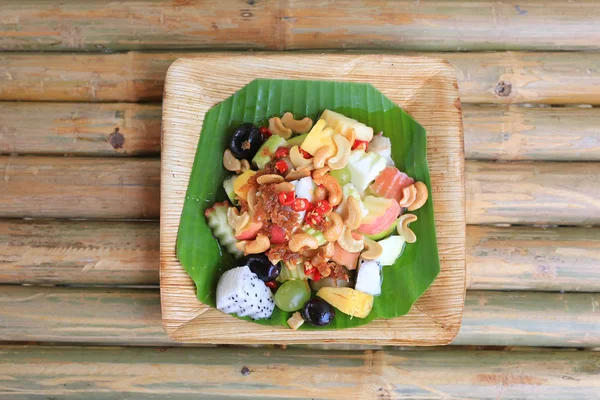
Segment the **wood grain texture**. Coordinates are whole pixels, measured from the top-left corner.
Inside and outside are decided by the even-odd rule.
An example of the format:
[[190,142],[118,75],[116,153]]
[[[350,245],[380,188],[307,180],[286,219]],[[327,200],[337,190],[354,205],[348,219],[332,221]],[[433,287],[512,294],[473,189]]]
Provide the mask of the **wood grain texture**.
[[[600,354],[592,352],[557,351],[536,353],[532,352],[470,351],[449,349],[434,351],[334,351],[233,348],[165,348],[160,350],[145,348],[120,348],[0,346],[0,395],[7,400],[46,395],[62,399],[89,398],[110,400],[115,399],[169,399],[258,398],[285,398],[354,399],[373,398],[398,399],[487,399],[494,398],[531,400],[555,398],[579,400],[594,399],[599,391]],[[246,376],[240,372],[244,366],[251,372]],[[277,369],[278,379],[273,379],[273,368]]]
[[[320,343],[324,342],[423,345],[446,344],[454,338],[460,325],[465,286],[465,225],[464,210],[464,156],[460,102],[453,69],[445,62],[436,59],[373,55],[356,56],[344,55],[238,55],[208,54],[201,58],[180,59],[168,70],[163,109],[163,128],[161,183],[161,262],[160,278],[163,324],[169,335],[177,341],[199,343]],[[183,205],[204,115],[216,102],[223,101],[255,78],[294,79],[314,79],[319,70],[318,79],[328,80],[371,83],[395,103],[400,105],[427,129],[427,151],[441,269],[437,279],[412,308],[407,316],[386,320],[380,319],[360,327],[334,331],[298,331],[249,323],[224,314],[197,301],[195,286],[176,257],[175,246]]]
[[[139,285],[158,285],[159,228],[157,223],[143,222],[57,222],[0,220],[0,283],[15,284],[74,284],[124,286]],[[593,228],[547,228],[467,226],[466,237],[467,288],[479,290],[581,291],[586,292],[600,292],[600,270],[597,266],[600,259],[600,230]]]
[[[0,108],[0,154],[53,154],[119,156],[142,155],[157,155],[160,151],[161,105],[121,103],[104,104],[82,103],[48,103],[4,102]],[[483,106],[465,104],[463,108],[463,116],[465,143],[465,155],[467,159],[490,160],[600,161],[600,108],[528,107],[499,105]],[[115,146],[117,137],[113,136],[116,129],[123,137],[123,147]]]
[[[30,341],[60,343],[84,343],[108,345],[146,345],[159,346],[177,344],[164,333],[161,323],[160,298],[157,290],[144,289],[39,287],[1,286],[0,291],[0,306],[2,310],[2,323],[0,327],[0,341]],[[567,293],[480,291],[468,291],[461,329],[453,343],[462,345],[511,346],[600,347],[600,293]],[[402,318],[409,327],[416,317],[410,315]],[[214,310],[208,314],[215,322],[221,318]],[[361,344],[378,344],[368,337]],[[228,327],[223,325],[223,336],[229,332]],[[281,343],[277,338],[272,338],[270,344]],[[438,324],[444,324],[444,319],[436,319]],[[254,344],[250,341],[242,344]],[[244,334],[243,327],[239,333]]]
[[151,159],[130,159],[114,160],[103,158],[16,157],[0,157],[0,167],[3,177],[0,181],[0,215],[13,218],[30,217],[101,218],[156,218],[159,214],[159,161]]
[[515,290],[600,292],[600,228],[559,228],[547,229],[519,227],[467,226],[467,288],[478,290]]
[[325,5],[317,0],[243,1],[236,0],[171,2],[166,0],[106,2],[95,0],[81,2],[76,0],[39,2],[34,0],[5,0],[0,7],[2,36],[0,50],[89,51],[155,50],[219,48],[252,49],[335,49],[339,48],[468,51],[511,49],[518,50],[598,50],[600,41],[595,18],[600,12],[598,4],[591,0],[560,2],[548,0],[528,1],[521,5],[488,1],[438,1],[416,2],[407,0],[397,1],[337,1],[335,6]]
[[465,135],[465,155],[467,159],[487,160],[586,161],[600,161],[600,108],[551,107],[491,106],[464,106],[463,116]]
[[[170,64],[179,57],[211,57],[210,53],[143,53],[132,52],[119,54],[48,54],[0,53],[0,100],[107,102],[113,101],[140,102],[161,101],[165,75]],[[600,104],[600,53],[491,52],[487,53],[426,53],[424,55],[448,60],[455,68],[462,103],[535,103],[558,104]],[[347,65],[348,71],[360,57],[358,53],[350,52],[352,56]],[[245,53],[230,52],[228,57],[240,57]],[[307,71],[313,72],[306,64]]]
[[600,223],[600,182],[598,178],[599,163],[560,163],[526,162],[500,163],[472,161],[466,164],[465,174],[467,186],[467,224],[493,224],[497,223],[530,224],[596,225]]
[[0,105],[0,154],[4,154],[77,155],[115,156],[128,155],[158,155],[160,151],[160,120],[161,110],[160,105],[148,105],[123,103],[117,104],[53,103],[16,103],[6,102]]
[[126,285],[158,285],[159,255],[159,232],[157,223],[143,222],[130,223],[124,222],[38,221],[0,220],[0,282],[6,283],[53,284]]

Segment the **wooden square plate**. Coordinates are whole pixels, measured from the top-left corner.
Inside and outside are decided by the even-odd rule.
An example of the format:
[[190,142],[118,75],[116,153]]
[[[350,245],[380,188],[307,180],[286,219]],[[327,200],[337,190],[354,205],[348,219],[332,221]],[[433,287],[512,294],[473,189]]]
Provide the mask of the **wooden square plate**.
[[[398,345],[441,345],[450,343],[458,332],[461,323],[465,290],[465,240],[464,157],[461,107],[454,70],[446,61],[421,57],[410,57],[394,55],[241,53],[207,53],[203,57],[178,59],[169,69],[166,79],[163,105],[161,195],[161,260],[160,275],[162,318],[164,327],[170,337],[181,342],[200,343],[258,344],[263,343],[344,343]],[[198,301],[194,283],[176,258],[176,240],[186,192],[204,117],[208,110],[256,78],[287,79],[313,79],[370,83],[414,117],[427,130],[427,156],[431,178],[441,271],[434,283],[413,306],[407,315],[392,319],[380,319],[363,326],[340,330],[316,331],[296,331],[250,323],[227,315]]]

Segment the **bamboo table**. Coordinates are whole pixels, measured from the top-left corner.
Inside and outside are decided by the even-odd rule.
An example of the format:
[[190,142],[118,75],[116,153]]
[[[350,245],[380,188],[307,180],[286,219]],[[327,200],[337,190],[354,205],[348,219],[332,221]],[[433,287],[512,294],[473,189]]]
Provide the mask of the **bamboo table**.
[[[600,394],[600,216],[600,6],[596,1],[525,1],[519,4],[490,1],[336,1],[244,1],[144,0],[140,1],[6,0],[0,4],[0,339],[0,399],[124,398],[378,398],[555,398],[594,399]],[[456,69],[464,116],[466,165],[468,290],[462,328],[452,345],[442,348],[398,348],[367,346],[182,347],[168,339],[162,328],[158,293],[160,132],[161,100],[165,73],[172,61],[184,54],[233,50],[300,50],[423,53],[447,59]]]

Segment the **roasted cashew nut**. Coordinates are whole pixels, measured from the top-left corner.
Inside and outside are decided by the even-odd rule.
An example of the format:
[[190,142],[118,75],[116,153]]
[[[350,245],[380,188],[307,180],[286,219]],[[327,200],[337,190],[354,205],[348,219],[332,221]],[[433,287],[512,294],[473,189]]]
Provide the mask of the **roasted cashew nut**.
[[381,245],[372,239],[366,237],[363,239],[364,241],[365,250],[361,255],[362,258],[368,260],[373,260],[378,258],[383,254],[383,249]]
[[242,229],[250,222],[249,214],[246,212],[240,215],[238,209],[234,207],[230,207],[227,211],[227,217],[228,223],[231,228],[235,230],[235,236],[239,235],[242,231]]
[[325,166],[327,161],[330,156],[332,151],[330,146],[323,146],[316,151],[313,158],[314,167],[317,169],[323,168]]
[[330,242],[324,246],[319,248],[315,255],[311,258],[310,263],[313,266],[317,268],[323,277],[329,276],[331,272],[331,268],[327,264],[333,255],[335,250],[334,243]]
[[353,237],[350,229],[344,226],[342,233],[337,242],[342,248],[348,252],[354,253],[362,251],[364,247],[364,240],[362,239],[358,240]]
[[420,208],[425,204],[428,199],[429,194],[428,193],[428,189],[426,185],[422,182],[416,182],[414,185],[416,189],[416,196],[414,202],[408,207],[408,211],[412,211],[416,210]]
[[313,163],[313,158],[308,159],[304,158],[300,151],[299,147],[295,145],[290,150],[289,154],[290,160],[293,166],[297,169],[303,167],[307,168],[312,169]]
[[287,193],[295,190],[295,186],[292,183],[288,182],[282,182],[275,185],[275,191],[278,193],[285,192]]
[[292,135],[292,130],[284,126],[280,118],[278,117],[274,117],[269,119],[269,126],[268,128],[271,133],[282,137],[285,139],[289,139]]
[[403,195],[400,201],[399,202],[400,207],[406,208],[410,206],[415,201],[417,192],[416,188],[414,184],[411,184],[411,185],[403,189]]
[[321,186],[317,186],[317,187],[314,192],[314,200],[317,201],[325,200],[327,197],[327,192],[325,188]]
[[251,186],[248,192],[247,197],[248,208],[251,214],[254,214],[256,210],[257,200],[257,189],[255,186]]
[[323,167],[315,170],[314,170],[312,174],[313,179],[322,177],[327,174],[330,170],[330,168],[326,166]]
[[250,169],[250,165],[248,161],[249,160],[244,159],[240,161],[241,165],[240,171],[236,171],[239,173],[242,173]]
[[262,253],[266,251],[270,248],[270,240],[266,235],[262,234],[258,234],[255,240],[249,241],[245,241],[245,248],[244,252],[247,256],[247,254],[257,254]]
[[285,180],[281,175],[275,174],[266,174],[258,177],[256,181],[259,185],[276,183],[280,183],[284,181]]
[[310,171],[306,167],[302,167],[294,170],[292,170],[285,176],[285,180],[289,181],[293,181],[307,177],[311,175]]
[[228,149],[224,151],[223,160],[223,165],[225,169],[229,171],[236,172],[240,171],[242,166],[241,161],[236,158],[233,155],[229,149]]
[[344,228],[344,225],[341,216],[335,212],[331,212],[328,216],[329,222],[330,220],[330,225],[322,232],[326,240],[331,243],[337,241],[340,237]]
[[288,244],[289,249],[293,252],[299,252],[302,248],[316,249],[320,246],[317,239],[311,235],[307,233],[297,233],[292,236],[289,241]]
[[362,210],[359,201],[353,196],[348,196],[346,203],[344,223],[350,230],[356,230],[360,225],[362,221]]
[[281,117],[281,121],[284,126],[290,129],[295,133],[305,133],[309,132],[313,124],[312,118],[306,117],[301,120],[295,120],[291,112],[287,112]]
[[411,223],[417,221],[417,216],[413,214],[405,214],[400,216],[397,224],[397,233],[403,237],[407,243],[413,243],[417,240],[416,236],[412,230],[407,226]]
[[343,198],[343,192],[341,187],[339,183],[333,176],[329,175],[324,176],[319,178],[313,179],[316,184],[321,185],[327,190],[328,194],[328,200],[330,204],[334,207],[338,205],[342,202]]
[[347,139],[342,135],[338,134],[333,137],[333,139],[337,147],[337,153],[331,158],[327,162],[328,166],[333,170],[337,170],[341,169],[345,167],[351,154],[351,146]]

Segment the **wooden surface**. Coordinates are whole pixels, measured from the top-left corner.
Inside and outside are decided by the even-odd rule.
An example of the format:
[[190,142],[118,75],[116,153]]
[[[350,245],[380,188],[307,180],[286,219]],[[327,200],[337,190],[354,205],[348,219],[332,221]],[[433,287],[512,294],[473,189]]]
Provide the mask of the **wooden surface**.
[[[115,286],[158,285],[159,228],[157,223],[147,222],[94,222],[84,221],[60,222],[52,221],[42,222],[5,220],[0,222],[0,284],[49,284],[53,283],[87,285],[109,284]],[[466,232],[467,288],[479,290],[510,290],[596,292],[600,291],[600,269],[596,267],[600,254],[600,231],[596,228],[555,228],[468,226]]]
[[[0,326],[0,339],[8,341],[26,341],[60,343],[91,343],[96,344],[160,346],[177,345],[162,329],[159,291],[154,289],[104,288],[34,287],[2,286],[0,293],[0,304],[3,320]],[[496,346],[531,346],[600,347],[600,293],[570,293],[483,291],[468,291],[460,331],[452,344]],[[421,318],[418,311],[413,309],[408,315],[399,319],[408,328],[414,327]],[[361,333],[355,337],[365,339],[354,344],[386,345],[385,341],[378,341],[376,335],[366,336]],[[212,321],[221,321],[222,315],[213,309],[205,314]],[[222,323],[222,335],[233,334],[233,327]],[[278,344],[278,339],[266,334],[263,341]],[[243,324],[238,327],[238,335],[246,335],[244,328],[251,324]],[[447,319],[436,318],[437,323],[443,325]],[[362,330],[375,324],[371,324],[360,328]],[[250,340],[243,345],[252,344]]]
[[[160,128],[161,106],[157,104],[112,103],[108,104],[69,103],[4,102],[0,110],[0,154],[77,155],[117,156],[159,155],[160,150]],[[465,141],[465,155],[466,159],[491,160],[518,160],[567,161],[576,159],[582,161],[600,161],[600,109],[588,107],[531,107],[496,105],[467,105],[462,106]],[[115,131],[122,136],[123,143],[120,147]]]
[[[161,299],[163,324],[170,337],[182,342],[201,343],[303,343],[327,342],[402,345],[437,345],[450,343],[459,329],[465,288],[465,229],[464,210],[464,160],[461,112],[454,71],[446,62],[429,58],[371,55],[358,56],[338,55],[224,55],[207,53],[201,58],[179,59],[167,73],[163,110],[163,135],[161,161]],[[407,316],[388,320],[379,319],[361,327],[334,331],[298,331],[251,324],[224,314],[198,302],[194,285],[176,257],[175,244],[183,205],[204,115],[211,108],[256,78],[313,79],[316,71],[323,71],[318,75],[320,79],[370,83],[422,123],[428,134],[427,151],[440,261],[440,273],[430,288],[415,304]]]
[[[147,53],[130,52],[118,54],[62,54],[0,53],[0,100],[107,102],[113,101],[138,102],[158,101],[162,98],[165,74],[170,64],[179,57],[194,56],[203,57],[205,53]],[[425,53],[424,55],[448,60],[455,67],[462,103],[530,103],[553,104],[600,104],[600,53],[491,52],[487,53]],[[242,55],[243,53],[226,53],[232,57]],[[360,53],[353,52],[356,58]]]
[[124,1],[107,3],[100,0],[34,1],[4,0],[0,6],[0,30],[4,31],[0,50],[32,51],[118,51],[136,49],[271,49],[275,50],[310,49],[335,49],[339,48],[468,51],[509,49],[522,50],[598,50],[600,41],[596,17],[600,12],[598,4],[592,0],[561,2],[549,0],[528,1],[517,4],[491,1],[436,1],[416,2],[408,0],[379,2],[343,0],[336,3],[335,12],[318,0],[216,1]]
[[[62,399],[74,399],[83,397],[107,399],[157,399],[167,397],[181,399],[214,399],[226,397],[267,399],[288,397],[330,399],[369,398],[400,399],[475,399],[514,398],[533,400],[544,398],[583,400],[594,399],[599,391],[600,357],[599,353],[562,351],[542,352],[518,352],[446,350],[424,351],[343,351],[329,352],[326,360],[321,351],[264,349],[239,349],[225,353],[222,348],[171,349],[8,346],[0,349],[0,395],[7,400],[46,395]],[[241,371],[245,366],[250,373],[244,376]]]

